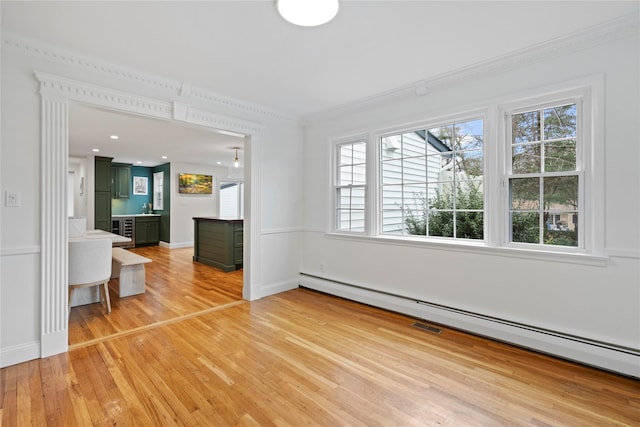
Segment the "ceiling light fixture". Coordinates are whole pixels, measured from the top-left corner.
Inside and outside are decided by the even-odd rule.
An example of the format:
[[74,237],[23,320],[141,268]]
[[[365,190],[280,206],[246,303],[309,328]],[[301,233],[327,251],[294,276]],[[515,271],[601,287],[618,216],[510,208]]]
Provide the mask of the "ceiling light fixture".
[[306,27],[317,26],[324,24],[332,20],[336,15],[339,8],[339,4],[338,0],[277,0],[277,10],[284,19],[293,24]]
[[235,155],[233,164],[235,168],[239,167],[239,160],[238,153],[239,147],[233,147],[233,148],[235,151]]
[[119,136],[117,135],[112,135],[111,134],[110,139],[115,140],[119,139]]

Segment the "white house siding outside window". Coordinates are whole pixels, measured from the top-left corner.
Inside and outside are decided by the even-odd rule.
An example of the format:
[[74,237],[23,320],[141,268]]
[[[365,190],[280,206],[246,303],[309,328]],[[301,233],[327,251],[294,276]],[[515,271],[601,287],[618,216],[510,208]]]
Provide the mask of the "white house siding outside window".
[[337,166],[335,180],[336,220],[336,229],[341,231],[356,232],[361,233],[365,231],[365,204],[366,182],[366,140],[342,143],[338,145]]

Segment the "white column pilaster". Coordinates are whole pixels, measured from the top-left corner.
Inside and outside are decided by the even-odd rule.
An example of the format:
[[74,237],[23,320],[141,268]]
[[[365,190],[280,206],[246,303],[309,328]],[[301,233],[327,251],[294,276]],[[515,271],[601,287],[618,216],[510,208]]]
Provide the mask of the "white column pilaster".
[[68,156],[68,103],[65,98],[51,97],[44,95],[41,90],[42,97],[41,106],[41,260],[42,309],[41,328],[41,358],[67,351],[68,345],[68,312],[67,257],[67,198],[66,187]]

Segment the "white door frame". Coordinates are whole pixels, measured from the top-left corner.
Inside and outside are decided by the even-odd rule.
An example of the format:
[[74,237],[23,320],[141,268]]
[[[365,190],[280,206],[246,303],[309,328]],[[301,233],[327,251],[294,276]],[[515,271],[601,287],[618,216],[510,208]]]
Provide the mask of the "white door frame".
[[76,102],[91,106],[139,115],[233,132],[245,135],[245,186],[244,267],[243,298],[250,300],[257,294],[257,280],[259,269],[260,235],[260,207],[259,198],[260,192],[258,152],[259,146],[258,141],[263,130],[259,124],[236,118],[224,116],[167,99],[160,99],[140,96],[46,73],[36,71],[35,75],[40,83],[41,107],[41,306],[41,358],[68,351],[67,214],[66,205],[69,121],[69,102]]

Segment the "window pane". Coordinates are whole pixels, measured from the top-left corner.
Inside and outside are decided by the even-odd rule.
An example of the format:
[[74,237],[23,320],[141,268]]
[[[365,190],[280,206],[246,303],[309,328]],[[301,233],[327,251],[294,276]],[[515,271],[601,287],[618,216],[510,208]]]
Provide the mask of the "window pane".
[[484,205],[483,202],[482,181],[461,181],[456,184],[456,196],[455,205],[456,209],[477,209],[482,210]]
[[456,211],[456,238],[477,239],[483,239],[483,212],[462,212]]
[[426,154],[425,149],[426,144],[423,135],[425,131],[417,131],[415,132],[406,133],[402,135],[402,157],[424,156]]
[[577,214],[574,212],[561,212],[557,213],[545,213],[544,216],[545,225],[544,236],[544,243],[549,245],[572,246],[578,246],[577,229]]
[[516,174],[523,173],[533,173],[541,171],[541,162],[540,143],[534,144],[516,145],[512,147],[512,173]]
[[576,141],[569,139],[545,143],[545,171],[550,172],[555,172],[572,171],[576,170]]
[[534,210],[539,209],[540,205],[539,198],[540,200],[540,179],[536,177],[534,178],[519,178],[510,180],[510,205],[512,210]]
[[430,211],[428,218],[429,221],[428,226],[428,232],[429,236],[453,237],[453,220],[454,214],[450,211]]
[[353,167],[353,178],[352,183],[355,185],[362,185],[366,184],[366,164],[355,164]]
[[384,160],[396,159],[401,157],[401,135],[392,135],[381,139],[381,159]]
[[428,185],[429,203],[429,209],[454,209],[453,194],[453,182],[449,182],[447,183],[436,183]]
[[356,232],[365,232],[365,214],[364,210],[356,210],[351,212],[351,226],[350,230]]
[[402,166],[403,170],[403,178],[405,183],[412,182],[426,182],[426,157],[405,158]]
[[483,152],[480,150],[471,150],[473,151],[460,152],[457,157],[456,168],[457,180],[469,179],[483,176]]
[[[441,236],[454,238],[454,224],[457,207],[455,203],[457,196],[464,208],[475,210],[460,218],[463,229],[460,234],[464,238],[482,238],[482,231],[472,233],[466,229],[483,229],[483,217],[477,214],[483,210],[483,121],[479,119],[458,123],[453,123],[433,127],[427,130],[419,129],[393,136],[381,138],[382,153],[381,157],[382,205],[382,233]],[[401,142],[401,154],[398,160],[396,145]]]
[[365,206],[365,191],[364,187],[350,187],[351,193],[351,209],[359,209],[364,210]]
[[577,113],[575,104],[560,106],[544,109],[544,139],[546,140],[564,138],[576,137],[576,123]]
[[432,128],[428,130],[427,135],[425,136],[428,140],[427,142],[439,151],[443,151],[447,150],[449,151],[453,150],[454,146],[454,141],[453,124],[442,126]]
[[345,188],[337,188],[337,198],[338,208],[345,209],[364,209],[365,201],[365,191],[364,187],[349,187]]
[[382,163],[382,185],[393,184],[398,184],[402,183],[402,160],[392,160],[390,161],[386,161]]
[[354,143],[353,146],[353,163],[356,164],[362,164],[366,163],[366,144],[365,142],[361,142],[359,143]]
[[532,142],[541,141],[540,132],[540,111],[533,111],[512,115],[512,143]]
[[404,200],[403,207],[414,210],[421,210],[426,209],[427,200],[426,197],[427,191],[426,184],[419,185],[417,184],[415,185],[408,185],[404,186]]
[[390,210],[401,209],[403,205],[403,187],[400,185],[392,185],[388,186],[384,186],[382,192],[382,210]]
[[404,222],[406,234],[413,235],[426,235],[426,210],[407,210]]
[[446,153],[440,153],[428,157],[427,162],[428,171],[427,172],[427,178],[428,182],[445,181],[453,181],[454,177],[454,164],[453,162],[454,156],[453,152],[448,152]]
[[457,149],[461,150],[476,149],[483,149],[483,120],[479,120],[475,120],[462,123],[458,123],[454,125],[455,139],[457,145]]
[[345,144],[340,146],[340,155],[339,164],[342,165],[347,164],[351,164],[352,162],[353,157],[352,152],[353,151],[352,144]]
[[539,221],[539,213],[535,212],[511,212],[511,242],[528,243],[539,243],[540,238]]
[[402,210],[386,210],[382,212],[382,232],[392,234],[403,234],[403,214]]
[[577,210],[578,206],[578,176],[564,176],[560,177],[548,177],[544,178],[544,206],[546,210]]
[[339,166],[339,180],[338,185],[342,186],[351,184],[354,182],[352,181],[353,167],[350,165]]

